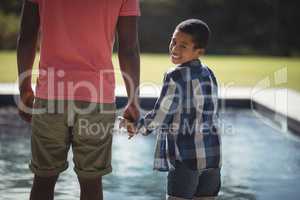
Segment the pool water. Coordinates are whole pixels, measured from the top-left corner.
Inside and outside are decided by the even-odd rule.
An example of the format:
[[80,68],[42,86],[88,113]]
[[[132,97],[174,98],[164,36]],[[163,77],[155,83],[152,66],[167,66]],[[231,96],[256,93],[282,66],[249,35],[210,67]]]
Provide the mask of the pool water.
[[[222,144],[223,163],[222,174],[222,188],[218,199],[226,199],[251,200],[257,199],[268,200],[297,200],[300,195],[300,140],[289,133],[284,133],[267,124],[266,120],[255,115],[251,111],[241,110],[229,110],[220,114],[223,122]],[[106,200],[126,199],[143,200],[156,200],[165,199],[165,181],[166,173],[152,171],[152,164],[155,138],[151,136],[137,136],[130,140],[124,135],[118,133],[114,135],[113,152],[113,173],[104,177],[103,183],[104,187],[104,196]],[[19,119],[16,109],[12,107],[0,108],[0,200],[28,199],[32,182],[33,175],[28,168],[28,162],[30,158],[30,126]],[[60,177],[56,186],[56,200],[62,200],[79,199],[80,192],[76,176],[73,170],[72,157],[70,152],[69,157],[70,166]]]

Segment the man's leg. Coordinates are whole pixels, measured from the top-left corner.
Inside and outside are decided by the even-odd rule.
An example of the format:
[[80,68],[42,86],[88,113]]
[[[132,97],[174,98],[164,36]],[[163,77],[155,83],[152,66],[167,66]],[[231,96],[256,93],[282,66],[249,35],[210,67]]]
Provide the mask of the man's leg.
[[42,200],[40,199],[47,200],[53,200],[54,196],[54,190],[56,182],[58,178],[58,176],[46,177],[40,177],[35,175],[32,188],[30,195],[30,200]]
[[[58,112],[56,108],[59,103],[63,103],[63,101],[51,101],[36,98],[34,104],[34,109],[32,119],[31,151],[32,155],[30,164],[30,168],[35,175],[34,177],[32,189],[30,196],[30,200],[52,200],[53,198],[55,185],[59,175],[63,171],[68,167],[67,157],[70,144],[69,128],[66,125],[65,114]],[[42,113],[41,110],[45,110]]]
[[80,113],[78,109],[82,109],[87,107],[89,103],[77,101],[76,102],[77,111],[74,123],[73,132],[72,147],[73,153],[74,169],[78,176],[81,190],[81,200],[103,200],[102,181],[102,177],[112,171],[111,162],[112,134],[115,118],[115,104],[97,104],[89,113]]
[[81,192],[80,196],[80,200],[103,200],[103,195],[102,182],[102,178],[100,177],[98,178],[89,179],[85,178],[78,178],[79,180]]

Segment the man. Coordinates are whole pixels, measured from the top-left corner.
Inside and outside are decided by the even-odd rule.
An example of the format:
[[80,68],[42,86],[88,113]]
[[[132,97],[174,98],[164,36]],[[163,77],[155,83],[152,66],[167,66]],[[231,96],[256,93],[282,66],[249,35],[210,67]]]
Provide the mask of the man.
[[[35,173],[30,198],[31,200],[44,199],[53,199],[55,184],[60,173],[68,167],[67,158],[68,151],[71,145],[74,157],[75,171],[78,176],[81,192],[80,200],[96,200],[103,199],[102,182],[102,176],[111,172],[111,154],[112,134],[108,134],[112,129],[115,118],[114,113],[115,98],[114,93],[115,84],[114,79],[113,66],[111,60],[115,33],[116,29],[119,43],[118,53],[120,66],[129,98],[129,102],[125,109],[123,116],[132,121],[139,119],[139,112],[137,108],[139,77],[140,69],[138,36],[137,31],[137,21],[140,14],[138,0],[116,0],[112,1],[100,0],[90,0],[86,1],[76,0],[69,1],[65,0],[25,0],[23,4],[20,34],[18,40],[17,55],[19,80],[20,100],[19,113],[24,120],[32,123],[32,159],[29,167]],[[39,73],[35,96],[31,87],[31,75],[38,38],[40,39],[40,50]],[[32,116],[31,108],[34,108]]]

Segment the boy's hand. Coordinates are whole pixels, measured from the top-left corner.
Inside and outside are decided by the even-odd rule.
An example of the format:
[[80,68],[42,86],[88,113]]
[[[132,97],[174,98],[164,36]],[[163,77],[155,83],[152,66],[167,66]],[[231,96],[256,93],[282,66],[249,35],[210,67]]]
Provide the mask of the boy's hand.
[[125,128],[127,130],[129,138],[128,136],[128,139],[130,139],[135,135],[137,134],[137,129],[134,123],[131,121],[127,119],[122,117],[118,117],[119,121],[120,121],[119,124],[119,128],[122,129],[120,128]]

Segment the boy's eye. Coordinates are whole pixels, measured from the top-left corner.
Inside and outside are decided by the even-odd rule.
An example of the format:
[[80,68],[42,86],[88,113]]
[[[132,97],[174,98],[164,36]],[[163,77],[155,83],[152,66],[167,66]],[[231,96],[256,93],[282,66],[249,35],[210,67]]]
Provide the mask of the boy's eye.
[[187,47],[184,45],[180,45],[181,48],[185,49]]

